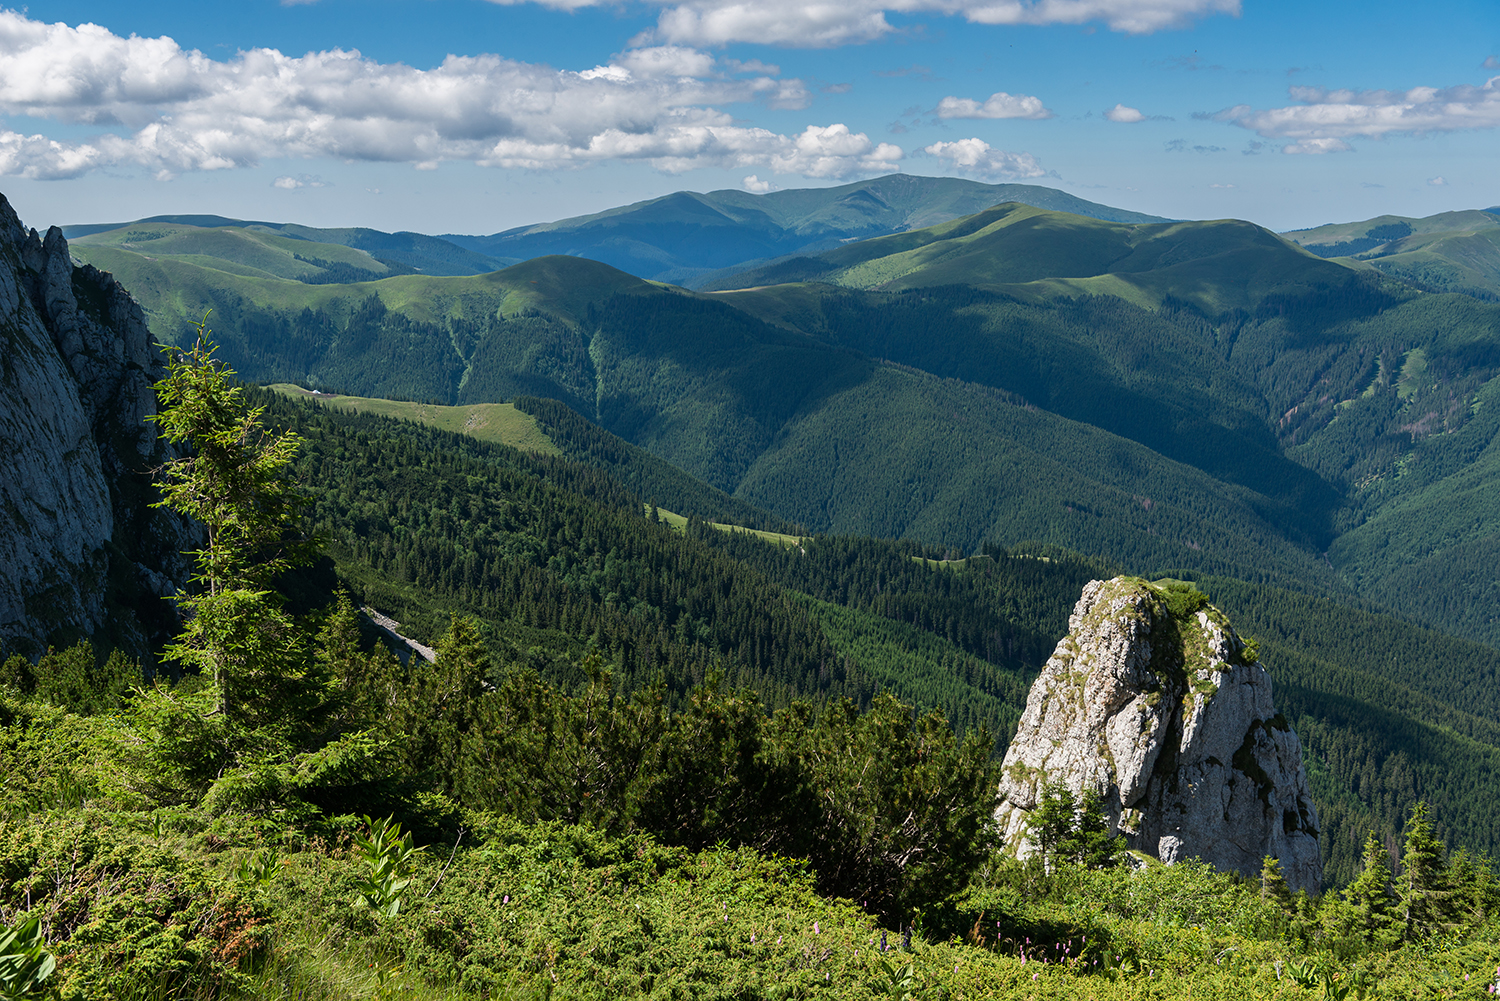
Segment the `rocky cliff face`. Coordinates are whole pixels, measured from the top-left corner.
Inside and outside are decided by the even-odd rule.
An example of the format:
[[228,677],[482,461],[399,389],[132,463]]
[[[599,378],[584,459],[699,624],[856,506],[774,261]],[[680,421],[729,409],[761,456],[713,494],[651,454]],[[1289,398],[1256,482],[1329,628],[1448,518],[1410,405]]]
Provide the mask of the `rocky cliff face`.
[[1018,731],[1005,756],[997,818],[1008,845],[1027,855],[1027,819],[1047,783],[1060,783],[1079,795],[1089,788],[1097,791],[1114,826],[1130,847],[1168,863],[1196,857],[1219,868],[1256,876],[1266,855],[1277,857],[1291,887],[1316,892],[1321,882],[1317,815],[1311,800],[1299,739],[1273,707],[1270,678],[1218,610],[1187,584],[1123,578],[1089,583],[1070,617],[1069,629],[1031,689]]
[[192,530],[174,515],[147,507],[153,498],[150,471],[169,457],[146,418],[156,412],[152,384],[161,372],[161,356],[138,307],[114,278],[89,266],[74,267],[61,231],[53,227],[44,239],[23,227],[9,203],[0,195],[0,456],[0,568],[0,652],[31,654],[105,631],[107,640],[139,655],[174,623],[171,606],[160,598],[184,582],[189,568],[180,551],[191,546]]

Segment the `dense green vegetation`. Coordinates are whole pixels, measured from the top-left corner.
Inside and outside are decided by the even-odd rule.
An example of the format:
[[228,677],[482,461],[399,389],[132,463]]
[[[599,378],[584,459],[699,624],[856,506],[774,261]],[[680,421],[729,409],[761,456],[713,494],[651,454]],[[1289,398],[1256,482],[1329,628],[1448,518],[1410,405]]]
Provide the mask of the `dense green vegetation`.
[[[923,707],[938,707],[962,733],[984,726],[1003,743],[1012,731],[1029,683],[1051,651],[1084,582],[1117,570],[1054,550],[1008,552],[1002,548],[948,570],[927,563],[955,553],[872,539],[817,536],[794,550],[764,543],[753,535],[717,531],[697,515],[681,533],[650,523],[645,502],[600,470],[369,416],[333,413],[276,399],[267,414],[305,438],[298,475],[313,488],[316,531],[357,599],[399,619],[405,634],[435,644],[455,611],[476,617],[501,661],[520,660],[566,688],[585,681],[577,663],[592,642],[624,691],[664,678],[672,705],[719,666],[730,683],[751,686],[769,706],[847,696],[864,706],[882,689]],[[1394,838],[1410,802],[1426,797],[1447,833],[1474,848],[1496,851],[1494,797],[1500,736],[1492,725],[1495,651],[1322,598],[1262,584],[1199,576],[1200,584],[1246,634],[1259,638],[1283,708],[1304,738],[1324,829],[1328,878],[1338,884],[1353,877],[1366,831]]]
[[[1448,992],[1478,997],[1500,961],[1500,886],[1486,856],[1447,849],[1428,819],[1457,841],[1495,819],[1478,801],[1495,783],[1453,747],[1492,752],[1493,651],[1311,597],[1237,581],[1203,581],[1227,608],[1243,607],[1268,662],[1307,631],[1301,662],[1276,677],[1315,746],[1314,779],[1344,799],[1345,821],[1377,828],[1341,873],[1346,892],[1293,899],[1270,860],[1258,883],[1188,865],[1131,870],[1099,828],[1096,803],[1044,809],[1046,861],[1015,862],[992,839],[995,761],[987,728],[1004,734],[1083,581],[1110,568],[1051,549],[955,557],[909,543],[819,536],[790,547],[711,527],[696,515],[674,530],[608,470],[653,470],[603,436],[575,427],[572,448],[592,448],[597,465],[512,449],[420,425],[234,388],[202,351],[172,366],[163,430],[198,447],[170,467],[167,498],[207,524],[191,618],[154,685],[133,687],[135,665],[85,648],[0,664],[0,846],[0,945],[5,989],[69,997],[851,997],[905,996],[1230,997]],[[439,648],[434,664],[373,647],[354,602],[397,611]],[[287,576],[305,557],[283,468],[308,488],[307,515],[334,564]],[[1373,757],[1394,744],[1414,760],[1404,785]],[[1398,698],[1414,700],[1413,714],[1371,720]],[[1448,754],[1448,784],[1429,765]]]

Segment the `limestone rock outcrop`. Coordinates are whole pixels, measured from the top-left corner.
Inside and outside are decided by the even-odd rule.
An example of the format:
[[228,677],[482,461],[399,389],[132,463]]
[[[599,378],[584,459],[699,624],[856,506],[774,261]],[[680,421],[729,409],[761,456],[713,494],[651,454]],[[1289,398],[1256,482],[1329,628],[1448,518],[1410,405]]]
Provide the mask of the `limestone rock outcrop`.
[[140,654],[162,631],[172,631],[173,609],[161,596],[180,588],[190,568],[180,551],[191,546],[195,530],[174,515],[148,507],[154,497],[150,472],[170,456],[145,418],[157,412],[153,384],[162,371],[161,355],[138,306],[112,277],[89,266],[74,267],[62,232],[54,226],[44,238],[24,227],[8,202],[0,195],[0,457],[0,655],[18,652],[35,657],[49,644],[68,643],[107,628],[110,642]]
[[1266,855],[1278,858],[1292,888],[1318,891],[1321,881],[1317,814],[1311,799],[1299,739],[1273,707],[1270,677],[1221,613],[1187,583],[1122,578],[1088,583],[1070,618],[1069,629],[1032,688],[1015,737],[1004,758],[996,818],[1008,845],[1024,857],[1031,850],[1026,821],[1049,783],[1058,783],[1079,796],[1091,788],[1099,795],[1114,831],[1124,836],[1129,847],[1169,863],[1196,857],[1223,870],[1256,876]]

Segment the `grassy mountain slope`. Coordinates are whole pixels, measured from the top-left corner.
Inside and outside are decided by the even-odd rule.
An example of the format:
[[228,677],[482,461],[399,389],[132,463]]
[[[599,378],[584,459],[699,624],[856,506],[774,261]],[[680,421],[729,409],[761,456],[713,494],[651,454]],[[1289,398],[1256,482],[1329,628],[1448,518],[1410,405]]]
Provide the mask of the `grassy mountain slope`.
[[483,404],[456,407],[313,392],[291,384],[274,384],[265,387],[286,397],[309,400],[321,406],[361,413],[369,413],[425,425],[530,452],[558,455],[562,452],[542,429],[535,418],[509,403]]
[[366,252],[338,244],[290,238],[265,229],[230,227],[205,228],[165,223],[140,223],[75,239],[69,244],[82,258],[87,256],[86,248],[107,247],[117,251],[139,254],[151,261],[171,260],[208,268],[216,268],[247,277],[276,278],[307,282],[335,274],[334,267],[341,264],[351,273],[362,275],[365,280],[374,280],[403,272]]
[[1467,210],[1416,218],[1387,215],[1359,222],[1330,225],[1283,234],[1321,257],[1351,257],[1366,262],[1381,271],[1431,291],[1456,292],[1488,299],[1500,298],[1500,216],[1491,211]]
[[[473,275],[494,271],[515,261],[495,259],[434,237],[409,232],[389,233],[363,228],[323,229],[292,224],[247,221],[200,215],[166,215],[120,224],[81,225],[62,227],[72,246],[111,246],[153,257],[168,255],[199,255],[206,266],[228,267],[232,274],[246,253],[274,266],[266,270],[272,275],[302,281],[362,281],[402,273],[416,272],[434,275]],[[344,270],[317,265],[316,261],[348,265]],[[292,255],[299,255],[310,260],[298,263]]]
[[895,174],[830,188],[798,189],[756,195],[730,189],[706,193],[682,192],[586,216],[513,229],[486,237],[448,235],[444,238],[489,255],[527,258],[552,254],[584,256],[642,276],[691,285],[708,273],[858,239],[925,226],[966,215],[1007,200],[1095,217],[1130,222],[1159,221],[1152,217],[1095,204],[1050,188],[1027,185],[989,185],[966,180]]
[[[1315,259],[1268,231],[1249,223],[1229,221],[1132,225],[1008,202],[955,221],[828,250],[808,259],[805,278],[852,288],[893,290],[963,284],[1038,299],[1083,292],[1118,296],[1151,308],[1170,298],[1189,303],[1215,317],[1233,309],[1254,309],[1268,293],[1295,294],[1344,284],[1350,277],[1347,268]],[[788,264],[766,270],[752,270],[716,284],[715,288],[747,287],[802,278]]]

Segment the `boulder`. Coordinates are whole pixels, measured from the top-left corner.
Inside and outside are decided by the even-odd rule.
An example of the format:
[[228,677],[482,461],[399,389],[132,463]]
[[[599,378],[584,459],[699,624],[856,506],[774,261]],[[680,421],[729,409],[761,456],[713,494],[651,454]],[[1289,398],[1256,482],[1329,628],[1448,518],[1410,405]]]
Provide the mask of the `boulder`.
[[1119,577],[1087,584],[1070,618],[1069,629],[1029,692],[1026,708],[1003,762],[997,818],[1008,847],[1022,857],[1031,853],[1027,822],[1048,784],[1059,783],[1078,796],[1091,789],[1099,795],[1112,827],[1132,849],[1169,863],[1193,858],[1256,878],[1265,856],[1278,858],[1290,886],[1316,893],[1322,880],[1317,821],[1297,736],[1273,706],[1271,680],[1253,648],[1237,635],[1223,614],[1188,583]]

